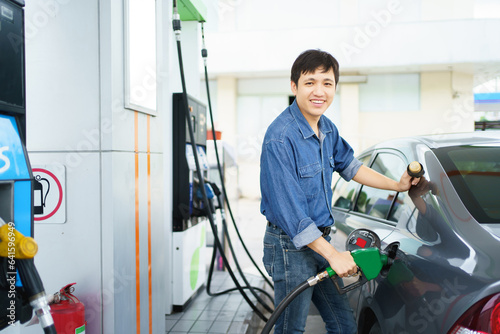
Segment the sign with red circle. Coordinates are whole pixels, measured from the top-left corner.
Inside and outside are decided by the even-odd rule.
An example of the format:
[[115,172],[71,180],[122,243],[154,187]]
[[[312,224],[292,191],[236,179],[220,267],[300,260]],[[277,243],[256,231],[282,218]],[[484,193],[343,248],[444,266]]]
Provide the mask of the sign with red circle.
[[34,180],[34,194],[33,198],[34,206],[34,221],[40,223],[66,223],[65,188],[65,169],[63,165],[51,165],[49,166],[37,166],[32,169]]

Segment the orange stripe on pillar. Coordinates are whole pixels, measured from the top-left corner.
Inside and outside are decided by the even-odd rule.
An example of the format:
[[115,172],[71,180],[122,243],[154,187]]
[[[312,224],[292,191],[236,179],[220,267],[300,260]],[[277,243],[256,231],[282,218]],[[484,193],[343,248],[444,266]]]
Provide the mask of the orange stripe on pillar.
[[139,155],[138,132],[138,113],[136,110],[134,113],[134,137],[135,169],[135,235],[136,271],[136,333],[140,334],[141,325],[140,320],[141,320],[140,313],[141,308],[140,303],[140,258],[139,235]]
[[152,312],[153,312],[152,305],[152,270],[151,266],[152,262],[152,256],[151,233],[151,153],[150,149],[151,143],[150,128],[150,124],[151,116],[147,114],[147,177],[148,214],[148,270],[149,302],[149,333],[152,334],[153,321]]

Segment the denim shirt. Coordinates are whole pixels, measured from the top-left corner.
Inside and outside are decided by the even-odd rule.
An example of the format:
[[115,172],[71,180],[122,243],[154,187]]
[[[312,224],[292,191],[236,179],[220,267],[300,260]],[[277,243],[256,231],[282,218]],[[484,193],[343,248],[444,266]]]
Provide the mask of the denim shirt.
[[318,228],[329,226],[334,223],[331,209],[332,189],[332,175],[334,171],[339,172],[342,178],[348,181],[354,177],[362,163],[354,157],[352,148],[340,135],[335,125],[326,116],[321,116],[318,124],[320,139],[314,132],[294,101],[292,105],[283,111],[272,123],[267,130],[262,147],[260,182],[262,198],[261,205],[261,211],[268,221],[281,228],[291,239],[297,249],[302,248],[323,235]]

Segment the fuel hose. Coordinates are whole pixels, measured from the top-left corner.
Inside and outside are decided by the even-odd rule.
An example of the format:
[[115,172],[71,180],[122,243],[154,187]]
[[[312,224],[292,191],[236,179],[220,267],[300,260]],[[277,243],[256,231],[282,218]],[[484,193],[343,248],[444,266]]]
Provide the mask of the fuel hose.
[[46,296],[42,282],[37,270],[34,264],[34,260],[32,259],[22,259],[16,260],[16,266],[24,289],[29,297],[29,302],[38,318],[41,326],[43,329],[45,334],[57,334],[49,306],[46,299]]
[[[197,176],[199,181],[199,185],[202,193],[204,207],[209,210],[210,206],[205,187],[205,182],[201,171],[199,159],[197,152],[196,143],[194,139],[194,132],[188,105],[187,91],[186,86],[183,63],[181,41],[181,26],[180,17],[177,10],[177,2],[174,0],[173,28],[176,38],[177,49],[182,89],[182,97],[185,110],[185,114],[192,146],[196,169]],[[218,249],[229,274],[242,296],[252,309],[262,320],[267,322],[268,319],[264,315],[253,303],[245,292],[229,265],[229,262],[224,253],[223,248],[218,236],[216,227],[213,216],[212,214],[207,214],[208,218],[214,237],[214,243]],[[251,287],[243,274],[240,273],[248,288],[259,301],[260,298]]]
[[[212,134],[218,170],[220,178],[222,203],[225,203],[233,224],[234,229],[242,246],[248,257],[265,281],[273,290],[275,288],[267,276],[264,274],[251,255],[241,235],[232,211],[227,194],[221,165],[219,157],[217,141],[211,101],[211,96],[209,86],[207,63],[208,53],[205,43],[204,26],[202,21],[201,23],[202,45],[202,57],[204,61],[204,69],[207,98],[210,119],[212,127]],[[223,206],[221,205],[221,212],[225,220]]]
[[[210,266],[207,283],[207,293],[211,296],[218,296],[227,293],[232,292],[237,290],[237,288],[233,288],[218,292],[212,292],[210,288],[213,273],[216,254],[217,249],[215,247],[212,254],[212,260]],[[241,269],[234,250],[227,226],[226,220],[222,207],[221,212],[223,231],[225,235],[232,255],[235,260],[235,264],[238,268],[239,272],[242,273]],[[210,182],[210,185],[215,195],[218,199],[218,203],[222,203],[221,196],[222,196],[221,192],[216,184]],[[273,302],[273,297],[266,291],[260,288],[256,287],[252,287],[253,289],[262,293],[265,295]],[[270,312],[274,311],[266,304],[262,302],[265,309]],[[247,286],[242,288],[245,289],[250,288]]]
[[268,334],[271,330],[282,313],[295,298],[308,288],[327,278],[335,275],[335,272],[329,266],[326,270],[308,279],[293,289],[280,303],[275,309],[275,310],[271,315],[269,319],[263,329],[261,334]]

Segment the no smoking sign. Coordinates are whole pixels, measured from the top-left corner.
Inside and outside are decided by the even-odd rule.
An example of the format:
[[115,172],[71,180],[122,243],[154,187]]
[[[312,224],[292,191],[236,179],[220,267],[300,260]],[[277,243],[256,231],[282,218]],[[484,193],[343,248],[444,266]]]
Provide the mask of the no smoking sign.
[[57,164],[59,165],[55,165],[33,166],[34,188],[33,201],[34,199],[34,221],[37,223],[52,223],[61,224],[66,222],[65,187],[65,166]]

